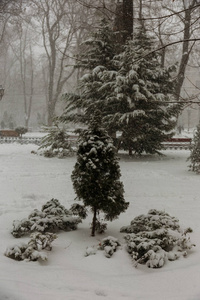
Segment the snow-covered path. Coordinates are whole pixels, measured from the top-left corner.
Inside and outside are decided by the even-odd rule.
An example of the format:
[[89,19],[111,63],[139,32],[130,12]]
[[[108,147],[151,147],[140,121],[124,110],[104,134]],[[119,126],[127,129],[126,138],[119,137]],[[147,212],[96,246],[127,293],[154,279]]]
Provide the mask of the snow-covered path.
[[[199,183],[200,177],[188,171],[186,159],[189,155],[189,151],[165,151],[166,157],[158,158],[147,157],[136,159],[125,156],[121,158],[120,163],[125,190],[126,201],[130,201],[130,206],[126,213],[120,215],[119,219],[108,224],[108,231],[102,236],[98,235],[94,238],[90,236],[89,224],[91,220],[91,215],[80,225],[78,231],[58,233],[58,237],[53,243],[53,247],[47,262],[18,262],[7,258],[3,254],[7,246],[27,240],[28,238],[14,239],[10,233],[13,219],[21,219],[25,217],[35,208],[41,209],[42,205],[52,198],[56,198],[68,208],[73,204],[74,194],[70,177],[76,158],[58,159],[54,158],[50,159],[31,154],[31,150],[36,150],[38,146],[28,145],[9,144],[0,146],[0,284],[0,300],[8,299],[13,300],[83,300],[95,300],[99,299],[118,300],[124,299],[131,300],[200,300],[200,294],[200,206],[199,193],[200,187]],[[100,250],[94,255],[84,258],[84,253],[87,246],[97,245],[102,238],[111,235],[117,237],[123,242],[123,234],[118,232],[121,226],[128,225],[133,218],[140,214],[146,214],[150,208],[161,209],[178,218],[183,227],[192,227],[194,231],[191,235],[192,242],[197,245],[187,258],[182,258],[174,262],[169,262],[161,269],[148,269],[144,266],[133,267],[131,259],[123,247],[109,260]]]

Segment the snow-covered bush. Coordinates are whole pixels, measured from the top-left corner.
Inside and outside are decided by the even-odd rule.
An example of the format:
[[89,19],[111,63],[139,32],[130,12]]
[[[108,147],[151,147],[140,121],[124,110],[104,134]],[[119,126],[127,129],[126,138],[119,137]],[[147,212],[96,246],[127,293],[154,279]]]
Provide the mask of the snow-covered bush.
[[71,210],[67,210],[65,207],[60,204],[59,200],[55,199],[51,199],[42,207],[41,211],[36,209],[26,218],[20,221],[16,220],[13,223],[13,228],[12,232],[13,236],[17,238],[22,236],[27,233],[39,231],[37,232],[55,232],[59,230],[65,230],[65,231],[77,229],[77,224],[81,223],[81,218],[75,216]]
[[119,246],[121,246],[121,245],[117,238],[110,236],[108,236],[100,241],[99,245],[97,245],[89,247],[86,248],[85,255],[86,257],[92,255],[96,254],[97,250],[102,250],[104,251],[104,255],[108,258],[110,258],[116,251]]
[[104,250],[104,253],[106,257],[110,258],[116,251],[119,246],[121,246],[121,245],[117,238],[110,236],[109,236],[105,238],[100,242],[99,247],[100,250]]
[[136,263],[145,264],[149,267],[154,268],[158,268],[163,266],[167,260],[173,261],[177,259],[181,256],[187,256],[189,250],[195,245],[191,243],[190,238],[187,233],[192,231],[190,228],[184,231],[180,229],[179,220],[162,211],[150,210],[147,215],[141,215],[132,220],[131,225],[124,227],[119,231],[129,233],[124,237],[127,244],[127,250],[131,255]]
[[19,127],[15,128],[15,131],[20,135],[18,136],[22,137],[22,135],[28,132],[28,129],[24,127]]
[[97,249],[93,246],[89,247],[87,247],[85,253],[84,257],[85,256],[86,257],[91,255],[95,255],[97,251]]
[[55,234],[46,232],[47,233],[43,234],[39,232],[35,232],[30,235],[31,240],[27,243],[29,244],[22,243],[18,245],[15,245],[11,247],[6,249],[5,254],[5,256],[9,257],[13,259],[18,260],[35,261],[39,259],[44,260],[42,261],[47,260],[47,253],[41,250],[46,250],[50,251],[52,248],[51,244],[57,237]]
[[191,147],[191,151],[190,155],[188,159],[190,161],[189,170],[190,170],[198,174],[200,174],[200,124],[199,126],[198,124],[196,133],[194,135],[193,143]]
[[64,128],[60,129],[57,123],[55,123],[53,127],[47,127],[43,129],[47,132],[47,135],[43,138],[41,142],[41,146],[39,147],[40,154],[44,155],[46,157],[56,157],[61,158],[70,156],[74,155],[74,150],[69,140],[69,136]]

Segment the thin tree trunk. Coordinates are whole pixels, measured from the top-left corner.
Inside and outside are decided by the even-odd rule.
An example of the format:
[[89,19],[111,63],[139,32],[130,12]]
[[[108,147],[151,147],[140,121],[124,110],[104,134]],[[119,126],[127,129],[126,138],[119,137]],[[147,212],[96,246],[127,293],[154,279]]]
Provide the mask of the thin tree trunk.
[[95,236],[96,223],[97,217],[97,210],[95,206],[94,208],[94,213],[93,217],[92,226],[91,236]]
[[132,148],[130,146],[129,151],[129,156],[132,156],[133,152],[132,154]]
[[117,2],[116,7],[115,17],[114,26],[113,30],[118,33],[117,35],[117,39],[121,44],[125,44],[125,43],[128,38],[132,39],[133,35],[133,1],[131,0],[123,0],[123,3],[119,2]]
[[193,2],[189,7],[189,8],[185,10],[184,23],[184,35],[183,40],[184,40],[183,44],[181,61],[180,62],[179,69],[177,77],[175,92],[175,98],[179,100],[180,95],[182,86],[185,78],[185,72],[188,62],[191,50],[190,48],[189,50],[189,44],[190,44],[189,40],[191,36],[191,27],[190,29],[191,21],[191,17],[192,9],[195,3],[195,1],[193,1]]
[[125,30],[124,37],[124,44],[128,38],[132,39],[133,37],[133,0],[123,0],[123,14],[124,30]]

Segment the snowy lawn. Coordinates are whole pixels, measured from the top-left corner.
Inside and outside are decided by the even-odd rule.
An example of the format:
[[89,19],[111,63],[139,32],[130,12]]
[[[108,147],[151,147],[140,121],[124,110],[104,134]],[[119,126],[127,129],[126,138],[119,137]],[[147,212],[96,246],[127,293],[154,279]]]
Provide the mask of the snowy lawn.
[[[11,234],[13,220],[25,218],[35,208],[41,209],[41,206],[52,198],[57,198],[66,208],[70,207],[75,196],[70,177],[76,158],[59,159],[55,158],[50,159],[31,154],[31,150],[36,150],[37,146],[33,145],[3,144],[0,148],[0,209],[0,296],[0,300],[8,299],[13,300],[94,300],[98,299],[119,300],[123,299],[132,300],[200,300],[200,198],[199,194],[200,186],[200,176],[188,171],[186,159],[189,155],[189,151],[164,151],[165,157],[152,157],[148,156],[138,159],[130,158],[125,155],[121,156],[120,164],[122,173],[122,178],[125,188],[125,199],[130,202],[129,209],[116,220],[108,224],[108,231],[104,234],[91,237],[89,226],[91,219],[91,214],[79,225],[77,231],[65,232],[58,233],[58,238],[52,243],[53,249],[48,253],[48,262],[19,262],[3,256],[7,247],[22,241],[27,242],[28,236],[15,240]],[[140,214],[145,214],[152,208],[163,210],[179,219],[182,228],[190,227],[194,230],[190,235],[192,242],[197,245],[190,253],[187,258],[181,258],[173,262],[167,262],[162,269],[149,269],[143,265],[134,268],[131,258],[123,246],[110,259],[105,257],[102,251],[97,251],[96,255],[85,257],[84,254],[87,247],[98,245],[101,239],[110,235],[116,237],[123,243],[124,234],[119,232],[120,228],[125,225],[129,225],[131,220]]]

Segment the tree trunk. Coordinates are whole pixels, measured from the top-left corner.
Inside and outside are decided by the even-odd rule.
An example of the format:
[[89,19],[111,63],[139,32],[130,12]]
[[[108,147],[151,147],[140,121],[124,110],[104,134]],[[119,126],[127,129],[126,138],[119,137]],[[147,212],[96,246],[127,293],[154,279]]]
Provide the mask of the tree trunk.
[[190,32],[191,19],[192,7],[193,4],[189,7],[190,8],[185,10],[184,23],[184,38],[183,36],[184,43],[183,41],[182,55],[181,59],[178,73],[177,78],[175,92],[175,98],[179,100],[180,95],[182,86],[185,78],[185,72],[188,62],[190,53],[189,46],[189,41],[191,33]]
[[54,118],[55,118],[55,108],[56,102],[55,100],[51,100],[48,105],[48,113],[47,122],[48,126],[52,126]]
[[123,32],[124,28],[123,15],[123,4],[119,2],[116,5],[115,17],[113,30],[115,31],[113,32],[117,32],[116,36],[117,42],[120,42],[118,43],[123,44],[124,40],[123,42]]
[[129,156],[132,156],[133,152],[132,154],[132,148],[130,146],[129,151]]
[[92,226],[91,236],[95,236],[96,223],[97,217],[97,210],[95,206],[94,208],[94,213],[93,217]]
[[133,37],[133,0],[123,0],[123,12],[124,30],[124,44],[128,38],[132,39]]
[[140,0],[139,3],[139,19],[140,25],[143,31],[145,31],[145,25],[143,17],[143,0]]
[[123,0],[123,3],[119,2],[117,3],[116,8],[116,14],[114,25],[114,31],[119,33],[118,34],[117,37],[119,43],[124,44],[128,38],[132,39],[133,35],[133,0]]

